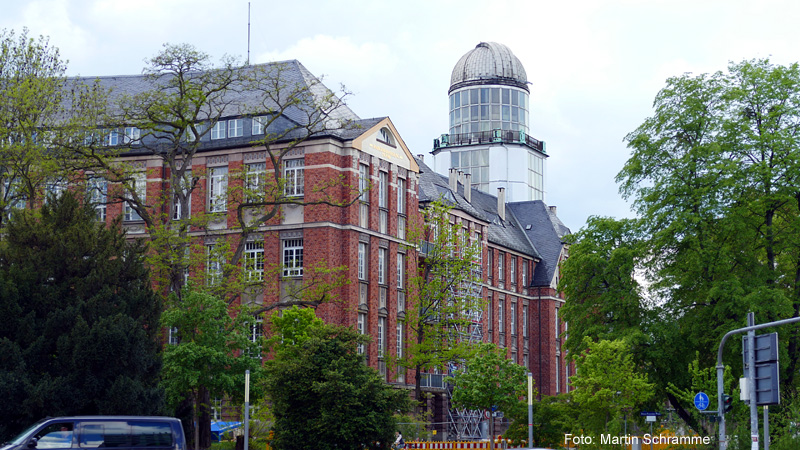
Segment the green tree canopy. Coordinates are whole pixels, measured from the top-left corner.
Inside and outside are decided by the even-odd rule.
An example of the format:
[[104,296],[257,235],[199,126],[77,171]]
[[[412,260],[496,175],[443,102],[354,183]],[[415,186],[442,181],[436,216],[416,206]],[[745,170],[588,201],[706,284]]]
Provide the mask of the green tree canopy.
[[[274,359],[266,364],[265,388],[275,416],[273,447],[279,450],[298,449],[321,449],[326,450],[371,447],[377,443],[385,444],[392,441],[396,425],[392,416],[396,411],[405,411],[409,405],[408,392],[394,389],[381,380],[375,370],[365,365],[362,356],[357,353],[357,346],[367,339],[351,328],[337,327],[314,320],[293,320],[311,318],[307,310],[289,310],[290,320],[272,322],[280,324],[280,335],[304,337],[279,344]],[[296,325],[295,331],[288,329]]]
[[0,405],[0,435],[6,436],[44,417],[75,414],[153,414],[162,412],[163,392],[158,386],[158,377],[161,369],[159,335],[160,304],[152,291],[143,261],[144,251],[138,242],[128,242],[118,226],[108,228],[97,222],[94,210],[68,193],[60,198],[50,198],[40,211],[16,211],[8,224],[0,250],[0,313],[3,317],[3,325],[0,329],[0,396],[5,399]]

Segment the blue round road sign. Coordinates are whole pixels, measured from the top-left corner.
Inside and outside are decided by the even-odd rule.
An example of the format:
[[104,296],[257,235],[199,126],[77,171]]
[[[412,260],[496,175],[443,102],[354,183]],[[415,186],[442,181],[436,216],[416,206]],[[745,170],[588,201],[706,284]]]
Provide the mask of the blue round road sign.
[[704,392],[700,392],[695,395],[694,400],[694,404],[698,410],[703,411],[707,409],[709,405],[709,398]]

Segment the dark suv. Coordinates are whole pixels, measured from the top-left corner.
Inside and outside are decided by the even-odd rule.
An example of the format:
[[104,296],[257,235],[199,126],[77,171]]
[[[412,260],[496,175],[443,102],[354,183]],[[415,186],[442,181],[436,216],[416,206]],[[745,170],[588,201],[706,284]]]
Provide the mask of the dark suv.
[[48,450],[113,448],[121,450],[147,449],[154,450],[187,450],[181,422],[177,418],[152,416],[76,416],[68,417],[48,418],[40,421],[26,430],[16,437],[2,446],[0,450]]

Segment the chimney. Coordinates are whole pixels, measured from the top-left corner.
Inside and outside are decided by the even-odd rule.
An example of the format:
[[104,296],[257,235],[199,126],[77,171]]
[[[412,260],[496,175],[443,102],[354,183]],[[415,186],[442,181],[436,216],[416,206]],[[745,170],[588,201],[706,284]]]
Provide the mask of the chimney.
[[554,215],[557,215],[557,207],[555,206],[549,206],[549,212]]
[[449,171],[449,186],[452,191],[457,192],[457,173],[455,168],[450,168]]
[[499,187],[497,194],[497,208],[498,214],[501,220],[505,221],[505,187]]
[[424,162],[424,154],[418,154],[417,157],[420,161]]
[[464,174],[464,196],[467,202],[471,204],[471,174]]

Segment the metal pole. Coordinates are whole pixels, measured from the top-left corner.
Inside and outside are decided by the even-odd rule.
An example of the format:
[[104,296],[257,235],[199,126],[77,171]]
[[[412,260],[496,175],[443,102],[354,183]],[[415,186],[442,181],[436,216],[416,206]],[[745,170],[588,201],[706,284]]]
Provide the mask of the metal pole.
[[[751,450],[758,450],[759,446],[758,442],[759,438],[756,383],[755,352],[755,330],[749,330],[747,334],[748,344],[749,348],[747,357],[748,359],[748,377],[747,381],[749,390],[750,410],[751,446]],[[754,313],[750,312],[747,316],[748,326],[750,327],[755,326]]]
[[717,374],[718,409],[720,416],[719,438],[720,446],[720,450],[727,450],[727,437],[725,431],[724,408],[722,396],[724,392],[723,380],[724,372],[724,366],[722,362],[722,358],[724,346],[728,338],[732,335],[777,326],[800,322],[800,316],[795,318],[787,319],[755,325],[730,331],[725,334],[721,340],[718,350],[717,365],[716,364]]
[[528,372],[527,376],[528,380],[528,448],[532,448],[533,444],[533,381],[532,372]]
[[244,409],[245,407],[244,416],[244,450],[248,450],[249,445],[248,441],[249,433],[249,393],[250,375],[250,371],[246,369],[245,376],[245,398]]
[[768,405],[763,406],[764,428],[764,450],[769,450],[770,443],[769,428],[769,412]]

